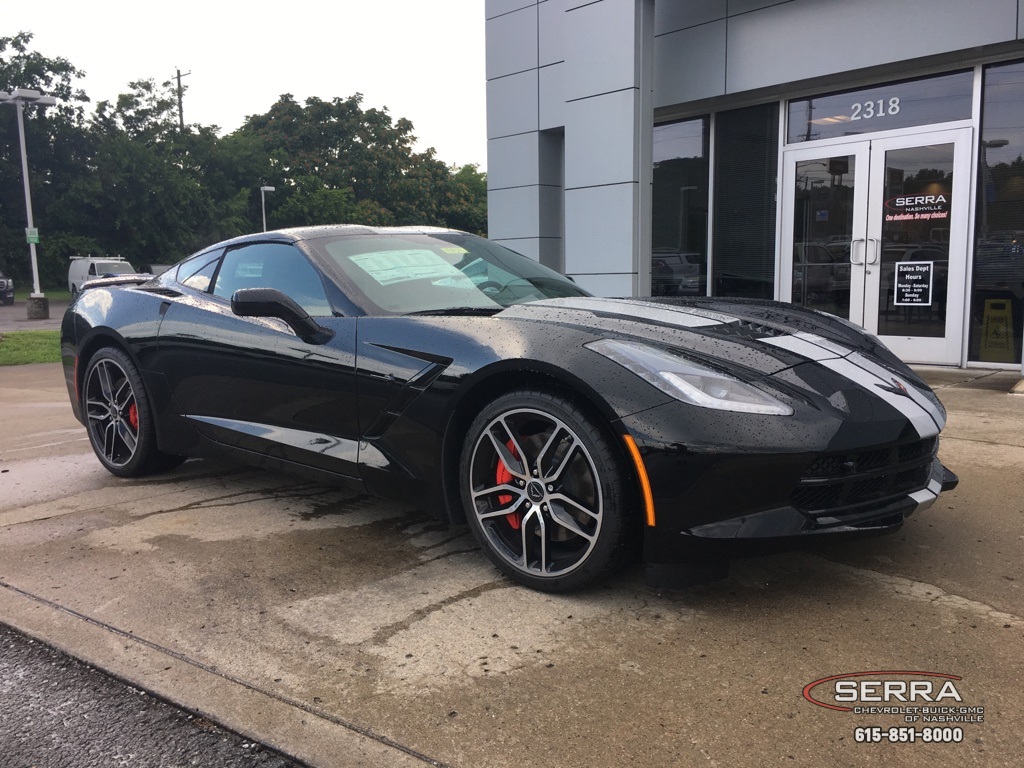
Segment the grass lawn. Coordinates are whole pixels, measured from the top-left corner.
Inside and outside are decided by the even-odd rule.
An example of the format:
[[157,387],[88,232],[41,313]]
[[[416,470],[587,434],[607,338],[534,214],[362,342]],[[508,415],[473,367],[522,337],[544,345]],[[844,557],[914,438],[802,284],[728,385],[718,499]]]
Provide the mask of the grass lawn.
[[[51,289],[43,288],[43,293],[51,302],[55,301],[70,302],[70,292],[65,288]],[[17,287],[15,291],[15,301],[23,304],[32,292],[31,284],[26,288]]]
[[60,332],[56,330],[33,330],[11,332],[0,335],[0,366],[5,366],[35,363],[57,362],[61,361],[60,348]]

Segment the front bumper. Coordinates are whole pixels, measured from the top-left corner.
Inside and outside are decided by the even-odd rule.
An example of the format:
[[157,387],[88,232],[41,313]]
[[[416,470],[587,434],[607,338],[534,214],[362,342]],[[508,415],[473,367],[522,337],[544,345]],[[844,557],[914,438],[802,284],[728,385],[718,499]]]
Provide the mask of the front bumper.
[[793,506],[770,509],[728,520],[693,527],[678,533],[697,539],[725,541],[830,536],[845,534],[856,536],[897,530],[908,516],[932,506],[941,492],[955,488],[958,483],[958,477],[942,465],[937,457],[932,460],[927,486],[919,490],[853,506],[830,510],[812,515]]
[[651,439],[649,433],[638,440],[653,495],[655,525],[645,526],[644,559],[649,563],[678,563],[706,557],[763,553],[794,548],[804,542],[864,537],[897,531],[908,517],[933,505],[940,493],[956,487],[959,479],[938,460],[938,438],[904,434],[881,445],[853,446],[833,451],[773,453],[767,446],[760,452],[748,445],[742,454],[733,449],[696,451],[679,443]]

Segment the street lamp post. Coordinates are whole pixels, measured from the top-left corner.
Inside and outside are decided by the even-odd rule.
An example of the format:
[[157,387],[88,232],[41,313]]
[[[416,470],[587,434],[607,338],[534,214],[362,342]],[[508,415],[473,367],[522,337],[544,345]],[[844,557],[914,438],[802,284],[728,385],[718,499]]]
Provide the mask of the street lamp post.
[[261,197],[261,202],[263,226],[263,232],[267,231],[266,213],[265,200],[265,193],[270,192],[276,192],[276,187],[264,185],[260,187]]
[[12,104],[16,107],[19,133],[27,222],[26,237],[28,241],[33,279],[33,291],[27,303],[28,319],[49,319],[48,302],[41,290],[40,285],[36,249],[38,234],[34,227],[24,125],[24,105],[51,106],[56,104],[55,97],[42,95],[39,91],[19,88],[9,93],[0,90],[0,103]]

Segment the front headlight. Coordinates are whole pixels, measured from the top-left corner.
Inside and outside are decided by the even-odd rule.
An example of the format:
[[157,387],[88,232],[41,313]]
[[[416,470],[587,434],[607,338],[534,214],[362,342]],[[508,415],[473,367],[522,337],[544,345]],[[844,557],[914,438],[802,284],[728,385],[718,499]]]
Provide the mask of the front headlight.
[[792,415],[794,409],[765,392],[728,375],[704,367],[682,357],[641,343],[616,340],[601,340],[584,345],[589,349],[599,353],[634,373],[668,395],[687,403],[712,409],[770,415]]

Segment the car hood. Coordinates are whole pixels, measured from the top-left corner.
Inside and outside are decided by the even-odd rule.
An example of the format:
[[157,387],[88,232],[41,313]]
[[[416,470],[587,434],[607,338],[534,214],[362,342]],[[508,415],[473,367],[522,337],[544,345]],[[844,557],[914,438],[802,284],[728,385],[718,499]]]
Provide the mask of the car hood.
[[503,319],[532,321],[563,326],[604,338],[623,338],[679,348],[692,355],[738,367],[763,375],[771,375],[808,361],[847,357],[853,353],[869,356],[920,383],[911,371],[874,337],[836,317],[791,305],[768,301],[696,298],[650,299],[613,299],[584,297],[546,300],[513,306],[498,315]]
[[[859,419],[875,412],[870,402],[881,399],[911,422],[920,436],[935,435],[945,423],[945,411],[929,387],[875,337],[834,316],[778,302],[708,298],[676,299],[610,299],[585,297],[547,300],[511,307],[498,317],[560,325],[567,331],[575,330],[582,338],[620,338],[676,348],[684,354],[747,380],[771,378],[773,385],[817,402],[817,406],[850,417],[852,401],[862,402]],[[867,402],[860,393],[871,393]]]

